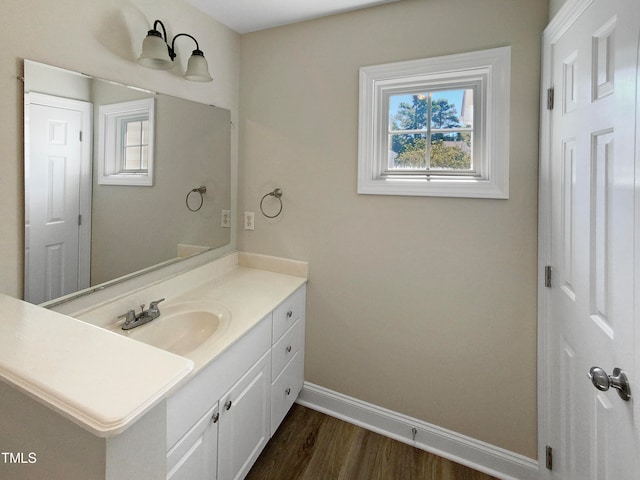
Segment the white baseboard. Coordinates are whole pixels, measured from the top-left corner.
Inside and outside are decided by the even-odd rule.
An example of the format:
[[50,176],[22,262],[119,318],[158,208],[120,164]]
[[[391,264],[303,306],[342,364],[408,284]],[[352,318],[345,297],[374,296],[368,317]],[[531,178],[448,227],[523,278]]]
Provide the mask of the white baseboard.
[[540,479],[538,462],[532,459],[414,418],[391,411],[327,389],[306,381],[296,402],[302,405],[416,447],[503,480],[536,480]]

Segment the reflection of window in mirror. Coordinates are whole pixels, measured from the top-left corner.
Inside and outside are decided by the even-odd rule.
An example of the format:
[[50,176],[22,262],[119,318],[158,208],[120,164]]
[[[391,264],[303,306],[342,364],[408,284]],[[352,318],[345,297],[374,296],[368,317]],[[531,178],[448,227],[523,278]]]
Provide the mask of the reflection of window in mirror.
[[126,118],[121,123],[120,136],[122,147],[119,151],[121,158],[119,162],[121,166],[120,173],[148,173],[148,159],[149,141],[148,134],[149,120],[147,115],[142,117]]
[[99,133],[101,137],[98,143],[99,147],[98,166],[98,183],[106,185],[122,185],[153,186],[153,138],[154,98],[146,99],[99,106]]

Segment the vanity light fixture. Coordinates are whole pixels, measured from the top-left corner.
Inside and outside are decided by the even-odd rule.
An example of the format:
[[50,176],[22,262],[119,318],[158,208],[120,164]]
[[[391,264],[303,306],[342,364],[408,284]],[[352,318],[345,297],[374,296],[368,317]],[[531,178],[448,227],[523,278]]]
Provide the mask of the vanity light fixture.
[[[206,82],[212,81],[212,77],[209,73],[208,65],[203,53],[199,48],[198,42],[193,36],[186,33],[180,33],[174,36],[170,46],[168,41],[165,26],[159,19],[154,22],[153,29],[148,31],[147,35],[143,42],[141,56],[137,59],[138,63],[148,68],[160,70],[167,70],[173,68],[173,62],[177,55],[175,51],[175,42],[178,37],[185,36],[190,38],[195,42],[196,47],[188,61],[184,78],[191,81]],[[162,29],[162,34],[158,29],[158,24]]]

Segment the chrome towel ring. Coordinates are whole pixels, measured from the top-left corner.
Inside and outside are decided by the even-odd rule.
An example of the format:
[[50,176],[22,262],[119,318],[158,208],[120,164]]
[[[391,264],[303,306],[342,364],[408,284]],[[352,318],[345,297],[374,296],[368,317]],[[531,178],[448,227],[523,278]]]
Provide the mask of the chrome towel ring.
[[[260,208],[261,212],[265,217],[270,218],[275,218],[281,214],[283,207],[283,203],[282,198],[283,192],[281,188],[277,188],[263,196],[260,202]],[[269,215],[264,211],[263,204],[265,200],[268,196],[272,196],[279,200],[280,205],[279,206],[279,210],[273,215]]]
[[[192,212],[196,212],[200,210],[202,208],[204,200],[204,194],[207,190],[206,186],[200,186],[200,187],[192,189],[193,190],[189,191],[185,199],[186,206],[188,210]],[[192,208],[189,204],[189,198],[191,194],[196,192],[200,194],[200,200],[199,204],[196,208]]]

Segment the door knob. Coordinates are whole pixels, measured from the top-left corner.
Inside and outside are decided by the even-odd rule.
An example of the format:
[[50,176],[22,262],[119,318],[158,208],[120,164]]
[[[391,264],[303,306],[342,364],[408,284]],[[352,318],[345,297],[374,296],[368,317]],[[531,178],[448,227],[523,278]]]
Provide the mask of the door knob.
[[588,376],[591,380],[595,388],[601,391],[606,391],[611,387],[617,389],[620,397],[626,401],[630,400],[631,394],[630,384],[626,375],[620,368],[614,368],[613,375],[608,375],[602,368],[594,366],[590,370]]

